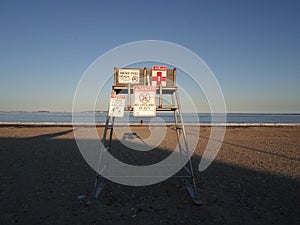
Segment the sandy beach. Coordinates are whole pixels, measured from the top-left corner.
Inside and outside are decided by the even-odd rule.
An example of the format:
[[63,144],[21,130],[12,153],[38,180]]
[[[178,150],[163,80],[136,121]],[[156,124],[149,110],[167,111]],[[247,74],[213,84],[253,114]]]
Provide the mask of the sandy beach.
[[[197,168],[210,134],[210,127],[201,128],[199,142],[192,159],[198,191],[204,205],[199,207],[192,203],[186,191],[178,179],[170,179],[158,184],[144,187],[130,187],[109,182],[100,199],[94,205],[85,206],[84,201],[79,201],[77,197],[81,194],[90,194],[94,185],[95,173],[84,160],[76,144],[72,127],[51,127],[1,126],[0,131],[0,181],[0,224],[180,224],[296,224],[300,224],[300,193],[299,189],[300,179],[300,126],[256,127],[228,127],[221,149],[218,154],[216,159],[208,169],[200,173]],[[158,155],[161,149],[171,149],[176,140],[173,127],[169,127],[167,138],[158,148]],[[122,154],[126,149],[114,136],[112,146],[116,146],[115,155]],[[149,131],[147,127],[133,127],[132,131],[145,138]],[[103,133],[103,128],[99,127],[99,133]]]

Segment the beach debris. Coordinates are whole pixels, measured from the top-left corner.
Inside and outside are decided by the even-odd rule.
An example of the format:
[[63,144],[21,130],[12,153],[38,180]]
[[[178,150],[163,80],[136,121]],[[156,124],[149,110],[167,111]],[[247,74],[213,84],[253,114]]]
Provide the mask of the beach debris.
[[82,200],[86,198],[86,195],[78,195],[77,199],[78,197],[78,200]]

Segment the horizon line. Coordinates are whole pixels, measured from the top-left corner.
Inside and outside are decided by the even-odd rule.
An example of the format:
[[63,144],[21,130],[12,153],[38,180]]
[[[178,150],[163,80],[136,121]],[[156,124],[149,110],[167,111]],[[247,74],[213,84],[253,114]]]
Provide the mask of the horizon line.
[[[0,113],[95,113],[103,113],[109,111],[107,110],[89,110],[73,112],[71,111],[60,111],[42,110],[32,110],[34,111],[28,110],[0,110]],[[233,112],[226,112],[225,114],[271,114],[269,115],[276,114],[295,115],[300,115],[300,112],[244,112],[239,112],[235,111]],[[213,113],[209,112],[206,112],[202,111],[204,112],[197,112],[197,113],[214,114],[224,114],[223,112],[217,112]],[[185,112],[182,113],[194,113],[196,112],[192,112],[189,111]]]

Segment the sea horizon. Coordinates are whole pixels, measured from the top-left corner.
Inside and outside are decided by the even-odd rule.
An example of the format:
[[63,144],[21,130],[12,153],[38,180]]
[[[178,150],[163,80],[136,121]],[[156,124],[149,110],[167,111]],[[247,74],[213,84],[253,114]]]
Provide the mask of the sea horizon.
[[[46,126],[67,126],[86,125],[90,126],[95,124],[100,126],[105,125],[105,122],[107,111],[83,111],[74,113],[76,119],[73,120],[73,112],[54,112],[43,110],[37,111],[0,111],[0,125],[5,126],[11,125]],[[300,113],[252,113],[241,113],[231,112],[224,115],[223,113],[208,113],[202,112],[198,113],[184,112],[182,117],[186,125],[219,126],[270,126],[275,125],[282,126],[300,125]],[[132,113],[126,112],[124,118],[116,118],[115,123],[117,125],[140,125],[140,121],[143,120],[144,126],[149,124],[154,125],[174,125],[174,117],[172,113],[158,112],[156,117],[133,117]]]

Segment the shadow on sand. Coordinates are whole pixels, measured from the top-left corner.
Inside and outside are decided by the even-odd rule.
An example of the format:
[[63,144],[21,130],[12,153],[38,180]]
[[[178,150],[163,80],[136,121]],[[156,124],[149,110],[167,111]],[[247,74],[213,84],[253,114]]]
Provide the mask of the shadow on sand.
[[[205,171],[200,174],[196,169],[201,158],[194,155],[192,159],[199,194],[204,203],[203,207],[193,205],[186,191],[178,179],[170,179],[158,184],[142,187],[135,187],[125,186],[109,182],[100,200],[88,208],[77,199],[78,194],[89,194],[92,190],[95,177],[95,172],[86,164],[81,155],[74,139],[58,139],[54,138],[73,131],[72,129],[63,132],[46,134],[30,138],[0,138],[0,150],[1,154],[0,163],[1,182],[0,187],[0,224],[9,224],[13,223],[22,224],[299,224],[299,201],[299,181],[294,179],[247,169],[241,167],[229,165],[216,161]],[[126,157],[131,152],[118,141],[113,141],[112,146],[116,147],[113,153],[117,157]],[[155,161],[159,158],[165,158],[171,153],[164,149],[155,149],[147,158]]]

